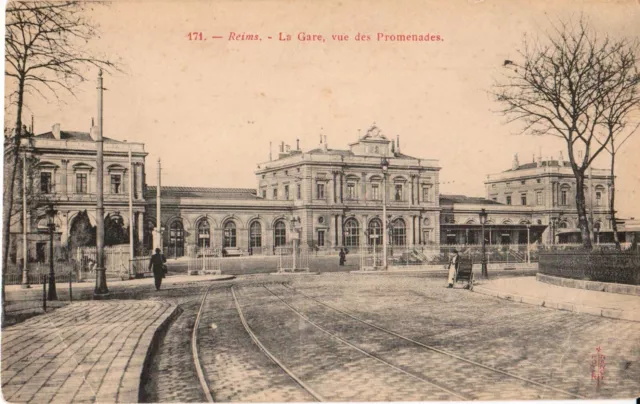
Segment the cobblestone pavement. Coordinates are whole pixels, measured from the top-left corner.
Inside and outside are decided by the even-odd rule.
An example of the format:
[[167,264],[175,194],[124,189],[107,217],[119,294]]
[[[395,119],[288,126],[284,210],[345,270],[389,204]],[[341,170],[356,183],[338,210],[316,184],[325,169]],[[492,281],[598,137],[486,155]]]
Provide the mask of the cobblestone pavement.
[[[446,289],[442,280],[430,279],[375,277],[359,278],[357,282],[347,277],[319,277],[315,281],[301,279],[292,284],[299,290],[375,324],[439,349],[567,391],[589,398],[613,398],[634,397],[640,395],[640,324],[631,322],[561,311],[511,302],[476,294],[460,289]],[[604,379],[598,388],[595,381],[591,379],[591,362],[598,346],[606,357],[606,366]],[[490,387],[484,384],[472,385],[478,396],[486,400]],[[441,375],[455,380],[458,375],[444,368]],[[555,397],[554,392],[544,392],[541,398]]]
[[328,401],[395,401],[404,400],[417,401],[427,399],[442,401],[456,399],[453,395],[427,383],[421,382],[410,376],[367,356],[321,331],[298,316],[262,287],[246,287],[238,290],[239,298],[244,313],[250,326],[267,349],[296,375]]
[[211,292],[205,303],[199,329],[198,342],[200,359],[215,401],[226,402],[259,402],[276,401],[281,402],[290,401],[295,402],[314,401],[312,396],[295,383],[291,378],[262,353],[252,341],[242,325],[229,288],[217,288]]
[[191,342],[191,335],[201,300],[193,297],[181,305],[181,312],[162,337],[155,351],[147,378],[142,384],[143,388],[141,402],[205,402],[206,400],[198,380],[192,357]]
[[[514,378],[422,347],[375,328],[321,305],[316,302],[283,287],[268,287],[268,291],[272,291],[286,302],[311,320],[332,333],[338,335],[353,344],[395,365],[429,379],[434,383],[461,394],[466,400],[529,399],[570,399],[574,397]],[[423,397],[420,399],[431,399],[431,397]],[[476,387],[483,386],[482,390]],[[434,372],[435,367],[438,371]]]
[[128,402],[137,400],[140,375],[147,350],[156,329],[174,310],[176,306],[165,302],[137,301],[122,302],[118,301],[96,302],[76,302],[49,314],[39,316],[3,330],[2,341],[2,392],[5,400],[13,402],[84,402],[103,401],[110,402],[123,401]]

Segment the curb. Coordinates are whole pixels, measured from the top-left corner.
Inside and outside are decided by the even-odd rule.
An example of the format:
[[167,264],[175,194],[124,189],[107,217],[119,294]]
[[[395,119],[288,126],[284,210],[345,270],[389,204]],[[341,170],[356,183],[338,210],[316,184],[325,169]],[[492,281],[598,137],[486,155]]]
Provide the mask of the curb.
[[[173,321],[182,311],[176,304],[170,304],[166,312],[152,324],[152,328],[146,330],[140,339],[140,342],[133,353],[131,361],[127,367],[118,389],[118,402],[135,403],[140,401],[140,395],[144,380],[151,365],[153,353],[156,349],[161,337],[165,334],[168,327]],[[144,358],[142,358],[143,354],[144,350]]]
[[559,302],[547,301],[543,299],[529,296],[524,296],[501,292],[491,289],[485,288],[481,286],[474,286],[473,292],[510,301],[559,310],[569,311],[577,313],[585,314],[629,321],[640,322],[640,312],[636,312],[627,310],[609,309],[605,309],[596,307],[581,305],[577,305],[566,302]]

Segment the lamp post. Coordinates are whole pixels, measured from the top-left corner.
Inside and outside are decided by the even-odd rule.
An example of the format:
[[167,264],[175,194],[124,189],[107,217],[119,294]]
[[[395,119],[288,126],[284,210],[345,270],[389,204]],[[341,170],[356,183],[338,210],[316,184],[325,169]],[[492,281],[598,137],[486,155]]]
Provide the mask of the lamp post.
[[599,245],[599,238],[600,226],[601,226],[600,222],[596,222],[594,225],[594,229],[596,233],[596,244]]
[[386,213],[386,198],[387,186],[386,179],[389,163],[387,159],[383,157],[381,163],[381,167],[383,174],[382,205],[383,203],[383,218],[382,222],[383,226],[382,236],[383,240],[383,261],[382,265],[385,270],[387,269],[387,227],[386,220],[387,222]]
[[482,248],[481,271],[481,275],[486,279],[488,279],[487,261],[486,256],[486,252],[485,233],[484,228],[487,218],[488,214],[484,208],[482,208],[479,214],[479,219],[481,224],[482,238]]
[[293,235],[292,242],[293,251],[292,258],[292,272],[295,272],[296,268],[297,243],[296,242],[300,236],[301,229],[298,225],[302,222],[299,217],[293,217],[291,220],[291,227],[293,231],[292,234]]
[[530,264],[530,223],[526,223],[527,233],[527,263]]
[[47,300],[51,301],[58,300],[56,289],[55,279],[54,264],[54,250],[53,245],[54,241],[55,221],[55,217],[57,213],[52,204],[50,204],[47,209],[46,212],[48,220],[48,226],[50,237],[49,260],[50,267],[49,274],[49,285],[48,296]]

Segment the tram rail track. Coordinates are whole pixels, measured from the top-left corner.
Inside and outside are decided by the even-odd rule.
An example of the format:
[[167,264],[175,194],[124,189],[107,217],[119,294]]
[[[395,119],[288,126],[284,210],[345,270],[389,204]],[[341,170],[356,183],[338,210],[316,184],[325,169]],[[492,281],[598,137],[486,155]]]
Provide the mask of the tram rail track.
[[[369,327],[390,335],[430,351],[447,356],[453,359],[464,362],[477,367],[518,380],[522,382],[570,396],[570,397],[580,399],[588,399],[588,398],[577,394],[542,383],[490,366],[478,362],[443,350],[408,337],[360,318],[351,313],[324,302],[299,290],[292,286],[284,284],[281,286],[304,297],[309,300],[313,301],[328,309],[341,314],[351,319]],[[274,293],[265,286],[264,287],[272,294]]]
[[199,325],[206,299],[213,285],[213,282],[204,293],[196,318],[193,328],[191,343],[193,360],[200,385],[206,398],[207,402],[213,403],[214,401],[212,394],[204,374],[204,371],[200,362],[199,358],[197,342],[197,336]]

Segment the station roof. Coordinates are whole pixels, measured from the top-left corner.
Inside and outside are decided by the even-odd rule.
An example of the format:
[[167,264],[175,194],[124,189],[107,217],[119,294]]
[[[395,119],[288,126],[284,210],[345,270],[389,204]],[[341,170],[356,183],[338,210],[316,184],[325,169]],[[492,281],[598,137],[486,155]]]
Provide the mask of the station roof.
[[480,197],[471,197],[463,195],[452,195],[440,194],[439,199],[441,204],[454,204],[456,203],[461,204],[484,205],[503,205],[496,201],[495,201]]
[[[189,197],[201,197],[210,199],[233,200],[250,200],[263,199],[256,195],[256,190],[251,188],[221,188],[199,187],[169,186],[162,186],[162,196]],[[157,186],[147,186],[145,195],[148,199],[156,196]]]

